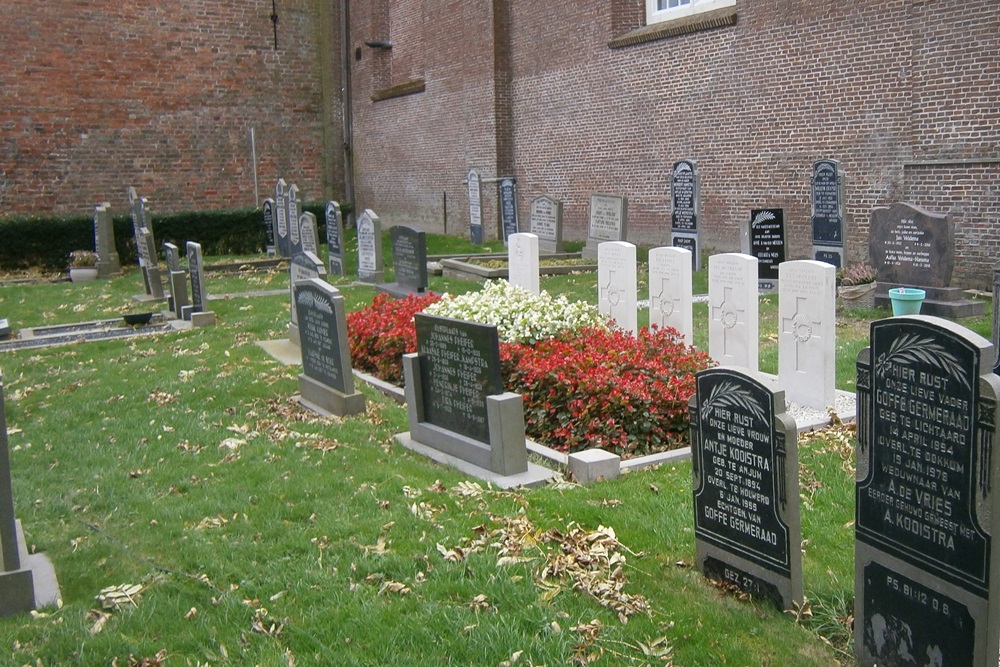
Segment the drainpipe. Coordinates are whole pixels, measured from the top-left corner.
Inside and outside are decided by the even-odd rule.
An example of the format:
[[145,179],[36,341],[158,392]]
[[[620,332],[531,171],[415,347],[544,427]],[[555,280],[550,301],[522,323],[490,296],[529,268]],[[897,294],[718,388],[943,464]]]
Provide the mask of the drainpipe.
[[[342,93],[341,97],[342,105],[344,174],[344,199],[356,207],[354,192],[353,143],[353,108],[351,69],[351,57],[349,19],[349,0],[340,0],[340,28],[341,62],[342,69],[341,76]],[[355,212],[352,211],[345,222],[350,226],[355,218]]]

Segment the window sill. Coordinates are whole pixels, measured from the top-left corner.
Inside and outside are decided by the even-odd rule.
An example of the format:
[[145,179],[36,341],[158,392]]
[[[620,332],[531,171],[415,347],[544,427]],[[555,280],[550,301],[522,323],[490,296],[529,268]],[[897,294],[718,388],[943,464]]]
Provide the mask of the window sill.
[[422,78],[412,80],[383,89],[375,92],[371,97],[372,102],[376,102],[405,96],[425,91],[425,80]]
[[736,6],[721,8],[676,19],[656,23],[630,31],[612,39],[608,44],[609,48],[616,49],[645,43],[691,33],[736,25],[737,19]]

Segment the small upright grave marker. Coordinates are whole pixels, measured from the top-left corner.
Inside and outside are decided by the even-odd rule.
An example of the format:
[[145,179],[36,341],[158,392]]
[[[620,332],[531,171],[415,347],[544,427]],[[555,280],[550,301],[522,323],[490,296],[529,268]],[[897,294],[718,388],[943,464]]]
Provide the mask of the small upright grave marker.
[[529,224],[529,231],[537,236],[539,240],[539,251],[543,253],[563,253],[562,236],[562,201],[543,195],[532,200],[531,204]]
[[693,270],[700,270],[699,231],[698,222],[700,215],[700,192],[697,165],[693,160],[680,160],[673,165],[671,184],[671,201],[672,205],[671,224],[671,245],[687,249],[692,253],[691,257]]
[[116,249],[112,214],[110,210],[110,203],[106,202],[95,207],[94,223],[95,246],[98,257],[96,266],[99,278],[107,278],[121,273],[120,259]]
[[[145,289],[145,296],[137,297],[138,300],[163,300],[164,296],[161,278],[152,231],[149,225],[147,203],[146,199],[135,196],[132,201],[130,213],[132,220],[138,257],[143,276]],[[134,190],[130,188],[129,196],[134,197]]]
[[508,240],[508,283],[521,287],[536,295],[540,293],[539,244],[539,240],[536,235],[528,233],[517,233],[510,236]]
[[690,414],[694,492],[696,550],[699,569],[707,576],[733,585],[755,597],[770,601],[782,610],[793,609],[803,603],[798,468],[795,421],[785,413],[784,393],[774,387],[764,375],[731,368],[714,368],[696,374],[697,393],[690,401]]
[[1000,380],[992,371],[993,350],[988,340],[948,320],[927,316],[885,318],[872,323],[870,345],[859,353],[857,363],[858,439],[856,459],[855,648],[861,665],[997,665],[1000,646],[998,560],[992,548],[992,523],[1000,514],[996,437]]
[[812,260],[782,262],[779,268],[778,379],[789,401],[821,410],[834,406],[836,395],[836,269],[831,264]]
[[499,183],[500,211],[504,242],[509,242],[509,237],[518,232],[517,202],[516,185],[515,179],[508,177],[501,179]]
[[277,254],[282,257],[291,257],[290,247],[288,215],[287,190],[288,187],[286,182],[283,178],[279,178],[275,186],[274,209],[276,219],[277,243]]
[[171,292],[169,302],[170,310],[177,319],[184,319],[185,309],[188,305],[187,272],[181,269],[179,249],[174,243],[166,242],[163,246],[168,271],[169,283]]
[[[191,284],[191,304],[184,312],[184,319],[191,319],[192,323],[201,322],[209,323],[209,320],[214,322],[214,315],[206,318],[207,306],[208,296],[204,278],[204,265],[201,244],[189,241],[186,246],[186,252],[188,260],[188,268]],[[195,314],[203,314],[196,321]]]
[[303,371],[299,376],[299,387],[303,404],[319,412],[327,412],[340,416],[363,413],[366,405],[364,396],[355,390],[351,364],[344,301],[338,290],[317,277],[294,285],[294,291],[297,308]]
[[598,247],[598,273],[599,309],[601,313],[615,320],[617,327],[630,333],[633,337],[638,335],[637,310],[637,288],[636,249],[634,245],[623,241],[601,243]]
[[308,211],[300,214],[298,221],[300,232],[300,242],[302,251],[310,252],[319,257],[319,246],[317,222],[314,214]]
[[287,208],[287,221],[289,233],[289,251],[293,256],[302,251],[302,244],[300,232],[300,224],[301,206],[299,189],[297,185],[291,184],[288,188],[286,196]]
[[837,270],[844,267],[844,239],[846,233],[844,183],[839,161],[831,159],[814,162],[811,179],[812,229],[814,259],[832,264]]
[[709,355],[723,366],[740,366],[757,371],[759,350],[758,279],[757,258],[739,253],[725,253],[709,256]]
[[300,253],[291,258],[289,268],[289,288],[290,310],[289,339],[292,344],[300,345],[300,338],[296,301],[294,288],[296,284],[318,278],[325,278],[326,270],[321,260],[312,253]]
[[605,242],[624,242],[627,237],[627,198],[623,196],[596,193],[591,195],[590,202],[590,213],[587,242],[582,253],[583,258],[598,258],[598,246]]
[[274,214],[274,209],[275,203],[273,199],[268,198],[264,200],[262,207],[262,218],[265,235],[265,248],[267,255],[272,256],[276,254],[276,222]]
[[404,297],[411,294],[426,294],[428,282],[426,242],[425,232],[410,227],[398,225],[389,229],[390,234],[395,283],[380,285],[379,289],[397,297]]
[[685,249],[676,247],[660,247],[649,250],[649,288],[650,310],[649,321],[651,325],[675,328],[689,346],[693,343],[693,324],[692,265],[691,252]]
[[345,275],[343,251],[344,228],[339,204],[335,201],[329,201],[325,208],[326,232],[328,251],[328,273],[332,276],[338,276]]
[[480,174],[474,169],[468,172],[467,180],[470,223],[470,239],[473,244],[482,244],[484,241],[483,218],[482,214],[481,179]]
[[751,220],[749,229],[751,254],[758,259],[758,267],[759,289],[763,291],[774,291],[777,287],[778,277],[778,266],[785,261],[785,236],[783,214],[783,209],[759,209],[751,211]]
[[384,275],[382,253],[381,222],[377,215],[370,209],[365,209],[357,221],[358,261],[358,281],[369,283],[383,283]]

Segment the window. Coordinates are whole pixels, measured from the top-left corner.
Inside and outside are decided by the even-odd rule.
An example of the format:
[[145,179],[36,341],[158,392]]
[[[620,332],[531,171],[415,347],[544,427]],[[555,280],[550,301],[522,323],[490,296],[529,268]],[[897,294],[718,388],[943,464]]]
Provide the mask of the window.
[[646,0],[646,21],[647,25],[660,22],[667,21],[717,9],[736,5],[736,0]]

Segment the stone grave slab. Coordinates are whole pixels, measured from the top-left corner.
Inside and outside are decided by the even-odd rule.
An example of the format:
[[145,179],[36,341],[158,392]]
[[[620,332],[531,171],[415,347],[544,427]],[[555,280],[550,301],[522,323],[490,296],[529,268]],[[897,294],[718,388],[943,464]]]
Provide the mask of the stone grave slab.
[[301,247],[304,252],[310,252],[319,257],[319,244],[317,220],[314,214],[310,212],[302,212],[298,219]]
[[617,327],[630,333],[633,337],[638,335],[636,249],[634,245],[623,241],[603,242],[598,247],[598,269],[599,311],[604,315],[614,319]]
[[673,164],[670,188],[672,209],[671,218],[671,245],[691,250],[694,270],[700,269],[700,257],[697,251],[699,232],[698,221],[701,209],[699,177],[696,162],[692,160],[681,160]]
[[384,278],[382,251],[381,222],[377,215],[370,209],[365,209],[357,220],[358,260],[358,278],[360,282],[373,283],[382,283]]
[[758,267],[759,287],[760,291],[773,291],[777,289],[778,275],[778,266],[785,261],[785,234],[783,214],[783,209],[770,208],[752,210],[749,229],[750,243],[750,254],[758,259]]
[[470,223],[470,239],[472,244],[482,244],[485,238],[483,224],[481,185],[481,176],[475,169],[468,171],[467,180],[469,213]]
[[517,233],[509,236],[508,241],[508,281],[512,284],[523,288],[536,295],[540,293],[539,252],[539,239],[535,234],[527,233]]
[[300,345],[300,335],[294,286],[300,282],[307,282],[312,279],[321,279],[326,277],[325,267],[320,259],[311,253],[300,253],[291,258],[289,268],[289,293],[290,307],[289,340],[295,345]]
[[289,233],[288,212],[287,193],[288,185],[283,178],[279,178],[275,186],[274,209],[276,219],[275,224],[277,235],[277,254],[282,257],[291,257]]
[[328,201],[325,208],[326,233],[328,250],[328,273],[332,276],[338,276],[345,275],[344,260],[344,234],[343,221],[338,201]]
[[658,247],[650,250],[648,255],[649,275],[650,325],[675,328],[689,346],[693,343],[693,317],[692,266],[691,251],[677,247]]
[[593,259],[598,257],[598,246],[605,242],[624,242],[627,238],[627,197],[609,194],[595,193],[590,196],[590,209],[587,241],[582,253],[583,258]]
[[562,201],[543,195],[532,200],[531,204],[529,222],[529,232],[535,234],[539,240],[539,251],[543,253],[563,253],[562,236],[562,220],[563,210]]
[[271,198],[266,198],[263,203],[262,208],[262,220],[265,237],[265,251],[268,256],[272,256],[276,254],[277,241],[276,222],[274,213],[275,201]]
[[709,260],[709,355],[723,366],[739,366],[758,370],[759,344],[758,274],[758,258],[740,253],[725,253],[711,256]]
[[993,350],[988,340],[953,322],[929,315],[885,318],[871,323],[870,346],[859,353],[857,363],[858,438],[856,455],[855,584],[855,650],[862,666],[920,664],[949,665],[997,665],[1000,631],[998,578],[1000,563],[992,549],[992,520],[998,516],[998,459],[995,449],[1000,379],[992,370]]
[[399,298],[414,294],[422,295],[427,293],[428,279],[426,241],[425,232],[407,226],[397,225],[389,229],[395,281],[396,282],[378,285],[378,289]]
[[839,269],[845,266],[843,254],[844,240],[846,235],[845,192],[845,184],[839,160],[825,159],[814,162],[811,178],[811,213],[813,256],[815,260],[827,262]]
[[28,554],[21,524],[16,518],[14,508],[8,437],[6,424],[2,375],[0,375],[0,557],[2,561],[0,571],[0,616],[8,616],[58,604],[59,596],[58,584],[52,564],[44,554]]
[[120,259],[116,248],[113,223],[113,218],[110,207],[110,203],[106,202],[95,207],[94,222],[95,247],[98,257],[96,266],[99,278],[107,278],[121,273]]
[[781,610],[801,607],[803,595],[796,422],[785,412],[784,394],[767,376],[744,369],[716,368],[697,373],[697,389],[689,404],[690,412],[695,520],[695,539],[698,568],[708,577],[732,584],[755,598],[771,602]]
[[366,412],[365,397],[355,390],[351,362],[344,301],[338,290],[322,280],[315,278],[295,284],[294,289],[297,311],[303,372],[298,376],[302,404],[318,412],[342,416]]
[[207,308],[208,296],[204,274],[204,264],[201,244],[194,242],[186,242],[186,253],[188,261],[188,271],[191,287],[191,305],[182,310],[184,315],[183,319],[190,320],[193,313],[209,312]]
[[289,252],[293,256],[303,250],[302,246],[299,223],[301,212],[301,205],[300,194],[298,186],[294,184],[290,184],[286,193],[287,219],[289,238]]
[[182,270],[180,260],[180,251],[177,245],[170,242],[165,242],[163,245],[164,257],[168,272],[176,272]]
[[528,462],[521,395],[504,391],[500,371],[499,341],[496,327],[420,313],[415,317],[418,353],[403,355],[405,386],[410,432],[396,436],[404,446],[431,455],[439,461],[453,462],[457,459],[465,472],[490,481],[502,487],[538,484],[555,474]]
[[817,409],[834,407],[836,395],[836,271],[833,265],[813,260],[783,262],[779,267],[778,379],[789,401]]
[[516,182],[514,178],[507,177],[500,180],[498,186],[500,202],[500,215],[504,241],[508,242],[510,236],[518,233],[517,197],[516,186]]

